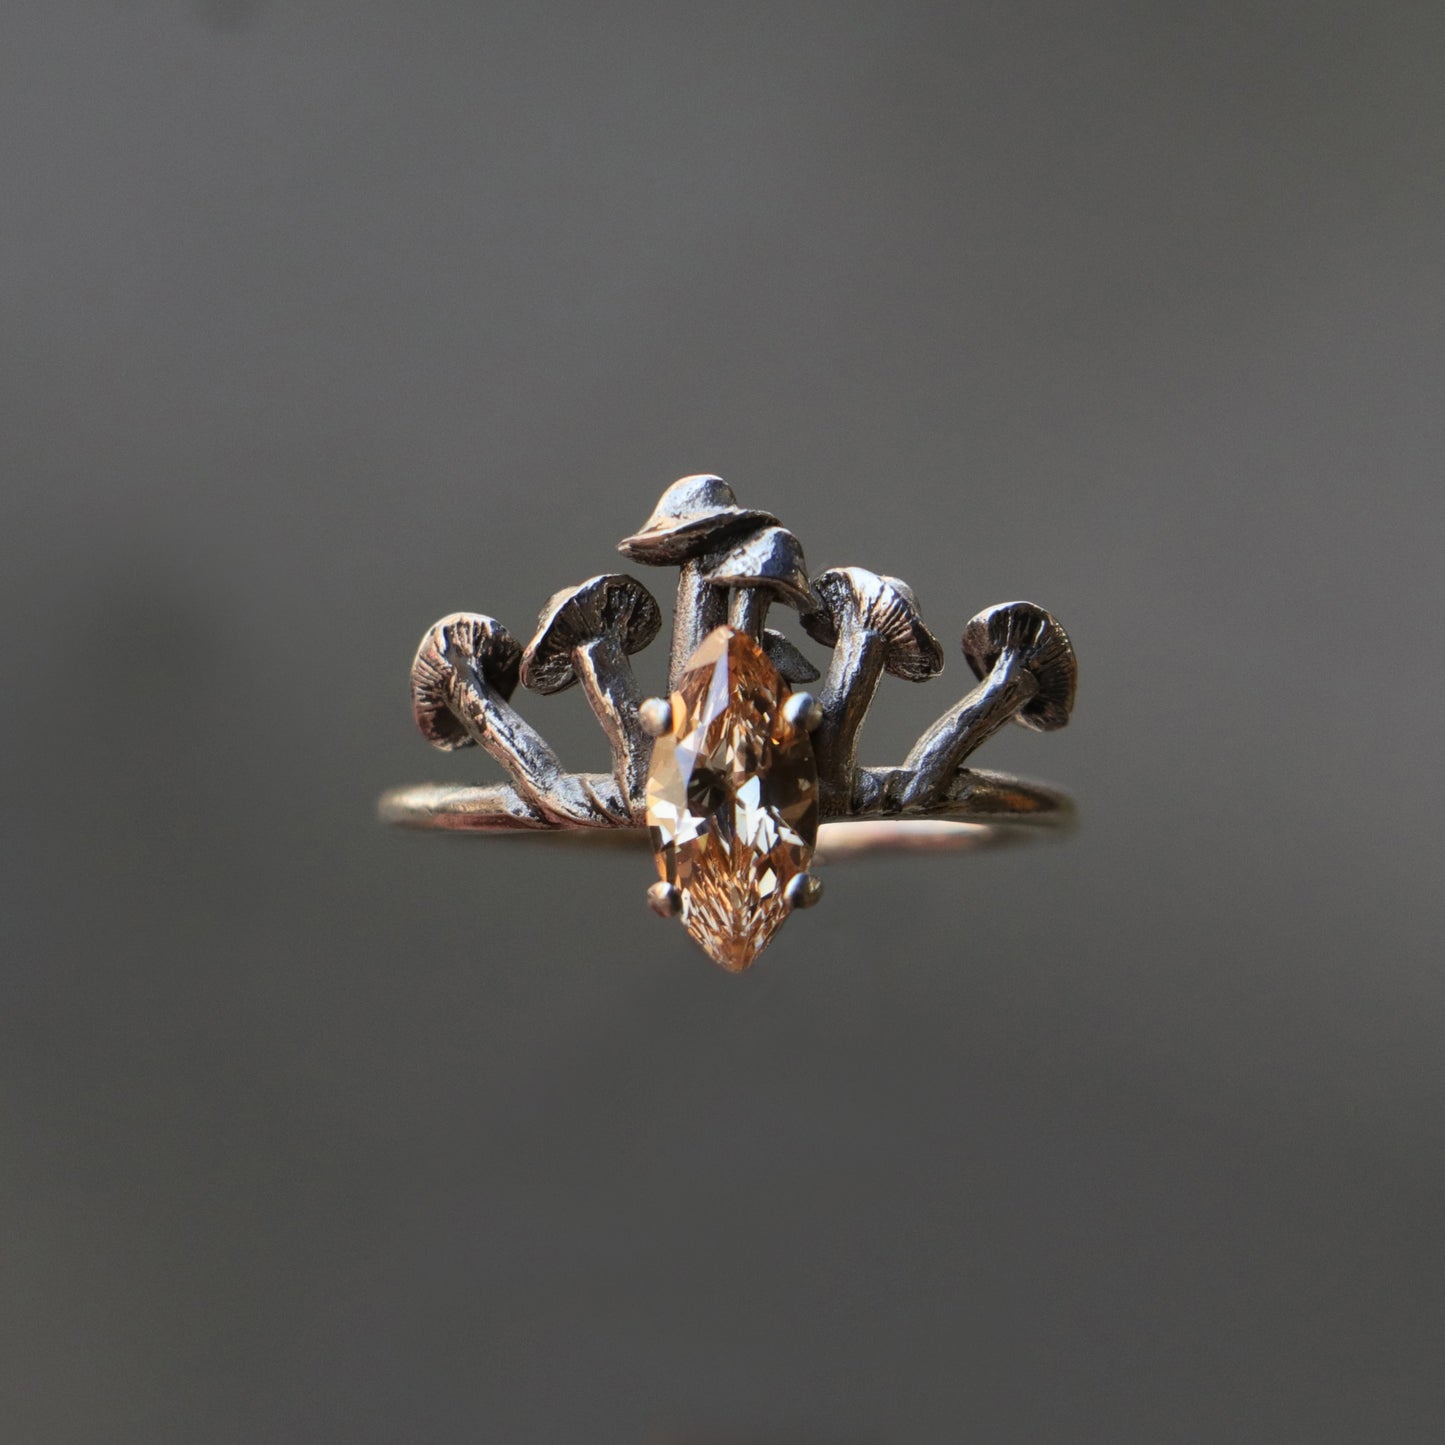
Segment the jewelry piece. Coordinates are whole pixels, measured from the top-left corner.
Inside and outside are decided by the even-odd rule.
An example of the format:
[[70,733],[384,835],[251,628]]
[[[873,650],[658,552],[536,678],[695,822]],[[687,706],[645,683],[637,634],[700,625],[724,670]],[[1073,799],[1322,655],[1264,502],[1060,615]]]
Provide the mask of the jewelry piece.
[[[628,659],[657,637],[662,609],[642,584],[626,574],[602,574],[552,596],[525,648],[491,617],[457,612],[436,623],[423,639],[411,669],[414,712],[421,733],[442,750],[479,745],[501,763],[511,782],[475,787],[424,785],[394,790],[381,798],[381,817],[406,826],[483,831],[607,830],[650,835],[659,875],[647,900],[663,916],[678,916],[703,951],[730,972],[748,968],[790,912],[817,902],[822,884],[810,871],[823,819],[825,854],[991,840],[1007,824],[1065,822],[1073,812],[1067,796],[1046,786],[962,766],[976,748],[1010,719],[1040,732],[1065,726],[1074,702],[1077,668],[1070,640],[1052,615],[1030,602],[1005,603],[977,614],[963,630],[963,653],[981,684],[927,728],[899,767],[859,767],[856,738],[884,672],[917,683],[938,675],[945,659],[905,582],[855,567],[833,568],[809,579],[799,541],[768,512],[742,508],[721,478],[699,474],[669,486],[643,528],[618,545],[633,562],[679,568],[667,696],[643,699]],[[547,695],[580,683],[612,747],[612,774],[573,774],[509,702],[518,684]],[[797,610],[804,630],[833,654],[819,695],[798,689],[820,674],[783,634],[764,625],[777,602]],[[850,825],[834,842],[826,836],[841,822]]]

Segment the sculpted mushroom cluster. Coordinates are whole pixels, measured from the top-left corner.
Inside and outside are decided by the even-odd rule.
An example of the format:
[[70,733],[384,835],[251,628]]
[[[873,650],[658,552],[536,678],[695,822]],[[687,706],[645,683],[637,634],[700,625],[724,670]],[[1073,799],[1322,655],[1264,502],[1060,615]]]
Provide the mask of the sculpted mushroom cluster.
[[[734,972],[749,967],[791,911],[817,901],[821,886],[809,871],[821,818],[926,817],[971,786],[965,760],[1010,718],[1039,731],[1064,726],[1073,704],[1077,668],[1068,636],[1049,613],[1029,602],[1007,603],[978,614],[963,629],[963,654],[981,684],[927,728],[899,767],[862,767],[856,759],[859,730],[884,674],[919,683],[940,674],[945,658],[906,583],[856,566],[831,568],[810,579],[800,541],[769,512],[742,507],[721,477],[699,474],[669,486],[641,529],[621,542],[618,550],[638,565],[679,569],[665,693],[649,698],[635,678],[632,661],[661,631],[662,609],[643,583],[624,573],[600,574],[550,597],[525,648],[495,618],[454,613],[429,629],[412,664],[413,701],[418,728],[438,748],[481,746],[507,771],[505,820],[518,828],[647,828],[660,876],[648,894],[655,911],[679,918],[713,960]],[[612,748],[611,774],[572,773],[511,704],[518,685],[544,695],[580,684]],[[818,696],[798,690],[820,674],[784,633],[765,624],[778,603],[797,612],[804,632],[832,653]]]

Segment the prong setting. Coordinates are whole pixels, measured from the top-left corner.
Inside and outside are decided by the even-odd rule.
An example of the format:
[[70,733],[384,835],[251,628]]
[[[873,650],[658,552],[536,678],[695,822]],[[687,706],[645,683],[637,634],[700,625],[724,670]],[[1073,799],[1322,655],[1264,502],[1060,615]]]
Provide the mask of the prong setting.
[[813,732],[821,725],[824,716],[821,702],[812,694],[804,691],[794,691],[783,705],[782,712],[785,721],[791,726]]
[[649,908],[657,915],[664,918],[674,918],[680,914],[682,905],[681,893],[675,884],[660,879],[647,890],[647,900]]
[[673,707],[670,698],[652,697],[646,699],[639,705],[638,712],[639,721],[644,732],[654,738],[660,737],[672,729]]
[[785,900],[790,911],[803,910],[813,907],[821,898],[824,886],[822,880],[810,873],[801,873],[790,880],[785,890]]

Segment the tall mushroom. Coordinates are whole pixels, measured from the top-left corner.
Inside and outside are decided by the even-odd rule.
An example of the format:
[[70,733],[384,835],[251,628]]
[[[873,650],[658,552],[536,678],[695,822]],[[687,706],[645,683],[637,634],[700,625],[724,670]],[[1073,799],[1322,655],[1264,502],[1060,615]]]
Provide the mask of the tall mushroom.
[[923,807],[942,798],[967,756],[1010,719],[1037,731],[1052,731],[1068,723],[1076,691],[1077,665],[1071,642],[1061,625],[1044,609],[1028,602],[1011,602],[990,608],[970,619],[963,636],[963,652],[981,684],[924,732],[888,784],[889,803],[901,807]]
[[760,639],[768,609],[774,600],[785,602],[803,612],[812,611],[816,605],[811,594],[801,545],[794,534],[780,525],[767,526],[736,543],[707,571],[705,580],[714,586],[729,588],[730,597],[728,621],[736,629]]
[[904,581],[855,567],[825,570],[812,584],[820,608],[803,616],[803,626],[816,641],[835,648],[821,697],[822,721],[812,738],[819,772],[820,804],[825,814],[844,814],[851,809],[858,732],[884,671],[909,681],[923,681],[938,674],[944,665],[941,645],[922,622],[914,594]]
[[497,620],[479,614],[455,613],[436,622],[422,640],[413,663],[411,677],[414,716],[421,732],[437,747],[450,750],[478,744],[500,762],[509,775],[519,797],[542,816],[582,826],[613,826],[629,813],[622,798],[610,806],[580,780],[566,773],[555,753],[529,724],[508,704],[519,678],[522,648]]
[[545,695],[560,692],[580,681],[612,748],[614,773],[635,817],[642,804],[651,740],[638,721],[639,690],[628,658],[654,640],[662,619],[657,602],[640,582],[624,574],[606,574],[555,594],[543,608],[535,635],[520,659],[520,677],[525,687]]
[[778,519],[768,512],[738,507],[733,491],[721,478],[710,475],[686,476],[668,487],[642,529],[618,544],[619,552],[646,565],[678,565],[681,569],[678,583],[668,687],[671,692],[691,655],[703,638],[726,619],[726,591],[708,582],[705,576],[717,559],[741,534],[776,523]]

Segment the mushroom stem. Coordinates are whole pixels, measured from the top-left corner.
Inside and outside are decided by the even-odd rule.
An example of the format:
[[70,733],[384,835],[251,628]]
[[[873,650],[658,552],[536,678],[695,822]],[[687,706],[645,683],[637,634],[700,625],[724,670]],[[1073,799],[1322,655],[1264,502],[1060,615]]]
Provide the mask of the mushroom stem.
[[773,599],[771,592],[765,588],[751,587],[737,587],[732,590],[729,608],[728,621],[733,628],[756,639],[761,639],[768,610]]
[[858,732],[876,693],[885,667],[885,641],[875,632],[859,626],[855,617],[844,617],[820,698],[823,719],[813,734],[813,746],[818,770],[820,810],[827,816],[847,814],[851,809]]
[[447,697],[448,708],[474,741],[504,766],[519,794],[546,816],[557,821],[591,827],[614,827],[618,820],[580,779],[567,773],[552,748],[486,681],[472,660],[452,661],[452,676]]
[[965,759],[1034,699],[1039,690],[1038,680],[1018,652],[1006,648],[998,657],[985,680],[922,734],[898,771],[889,780],[888,799],[891,807],[918,808],[942,799]]
[[736,631],[760,641],[768,609],[774,601],[781,600],[803,612],[811,611],[814,602],[800,543],[794,534],[777,524],[768,524],[737,540],[715,563],[707,578],[713,585],[730,590],[729,623]]
[[706,581],[705,575],[716,560],[716,553],[691,558],[681,565],[677,589],[668,684],[669,692],[674,690],[693,653],[705,637],[726,620],[726,590]]
[[821,698],[823,720],[813,739],[819,769],[820,805],[832,817],[854,813],[862,801],[857,795],[861,775],[856,766],[856,737],[884,672],[918,683],[938,674],[944,662],[938,642],[923,624],[911,589],[897,579],[854,567],[828,569],[813,581],[813,595],[819,605],[802,616],[803,626],[815,640],[835,649]]
[[614,775],[634,819],[641,816],[653,739],[645,731],[639,717],[641,694],[625,651],[616,635],[607,634],[578,646],[571,652],[574,669],[590,704],[607,737],[612,750]]

